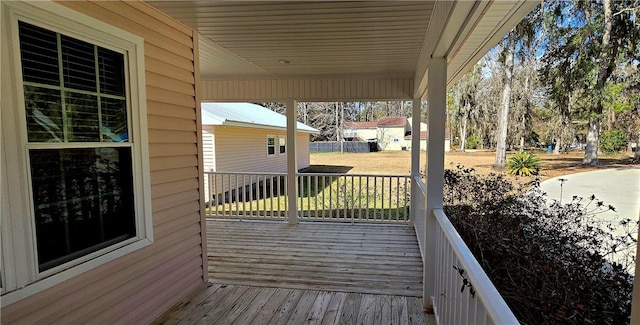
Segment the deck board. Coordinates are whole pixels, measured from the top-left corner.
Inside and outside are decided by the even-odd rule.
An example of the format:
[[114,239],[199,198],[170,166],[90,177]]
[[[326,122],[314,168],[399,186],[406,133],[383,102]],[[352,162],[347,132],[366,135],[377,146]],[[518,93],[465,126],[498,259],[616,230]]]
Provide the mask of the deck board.
[[293,226],[280,222],[207,220],[207,236],[210,286],[156,321],[157,324],[372,324],[436,324],[433,315],[425,315],[422,306],[422,263],[414,230],[406,225],[303,223]]
[[335,223],[301,223],[293,226],[283,222],[208,220],[207,241],[208,245],[209,277],[215,283],[313,290],[320,290],[420,297],[422,293],[422,262],[414,230],[406,225],[353,224]]

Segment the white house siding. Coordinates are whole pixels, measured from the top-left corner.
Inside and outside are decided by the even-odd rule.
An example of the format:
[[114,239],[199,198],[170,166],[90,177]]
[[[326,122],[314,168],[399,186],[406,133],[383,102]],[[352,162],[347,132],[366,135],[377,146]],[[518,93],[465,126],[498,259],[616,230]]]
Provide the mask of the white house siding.
[[[217,172],[251,172],[264,174],[275,173],[287,173],[287,158],[286,153],[279,155],[278,138],[286,136],[286,131],[282,130],[246,127],[224,126],[206,126],[211,128],[215,136],[215,150],[217,154],[215,163]],[[304,132],[297,132],[297,157],[298,169],[303,169],[309,167],[309,134]],[[230,190],[229,178],[222,179],[217,177],[215,194]],[[272,156],[267,156],[267,149],[266,142],[267,136],[275,136],[276,154]],[[252,178],[251,182],[255,182],[256,178]],[[235,183],[235,177],[230,181]],[[290,148],[287,143],[287,151]]]
[[3,324],[18,323],[26,324],[43,323],[78,324],[140,324],[149,323],[194,290],[204,285],[206,274],[203,262],[202,233],[198,171],[198,148],[196,120],[196,96],[195,92],[197,59],[194,55],[194,35],[192,30],[148,5],[140,2],[82,2],[64,2],[64,5],[144,38],[149,143],[154,243],[148,246],[7,306],[1,310]]
[[405,127],[378,127],[377,131],[378,133],[378,145],[380,149],[384,151],[389,150],[401,150],[404,145],[406,147],[404,138],[405,134]]
[[308,168],[310,165],[310,134],[306,133],[299,132],[297,135],[296,144],[297,160],[298,168],[299,170]]

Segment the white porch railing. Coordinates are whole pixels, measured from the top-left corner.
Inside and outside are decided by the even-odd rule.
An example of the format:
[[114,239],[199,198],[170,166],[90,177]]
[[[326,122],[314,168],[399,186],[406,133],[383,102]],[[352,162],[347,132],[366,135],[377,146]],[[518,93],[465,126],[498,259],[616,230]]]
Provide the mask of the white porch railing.
[[283,173],[256,173],[234,172],[205,172],[205,196],[206,208],[205,213],[207,217],[241,219],[282,220],[286,220],[286,189],[287,175]]
[[[409,176],[397,175],[318,174],[305,173],[297,175],[298,191],[296,196],[298,213],[301,220],[310,221],[367,222],[407,223],[409,219],[409,205],[411,184]],[[207,206],[206,213],[207,217],[245,219],[285,220],[287,209],[287,175],[282,173],[205,172],[205,194]]]
[[305,173],[298,175],[298,215],[302,220],[317,221],[379,222],[405,223],[409,221],[410,176],[400,175],[333,174],[327,173]]
[[[424,266],[433,268],[434,280],[432,301],[435,315],[439,324],[519,324],[516,318],[454,227],[442,209],[434,209],[431,215],[427,214],[425,201],[427,193],[424,183],[419,176],[415,176],[413,180],[416,187],[413,193],[416,197],[413,202],[415,215],[411,217],[418,237],[424,263],[425,249],[434,249],[435,261],[425,262]],[[434,247],[425,247],[425,224],[428,217],[435,218],[436,230],[427,232],[435,235],[435,239],[427,241]]]

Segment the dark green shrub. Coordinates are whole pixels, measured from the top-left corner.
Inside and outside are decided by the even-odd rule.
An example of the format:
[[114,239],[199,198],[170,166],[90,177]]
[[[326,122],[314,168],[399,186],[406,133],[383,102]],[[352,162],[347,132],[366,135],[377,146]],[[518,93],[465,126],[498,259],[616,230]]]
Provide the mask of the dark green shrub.
[[627,143],[627,136],[623,130],[619,129],[613,129],[615,130],[604,131],[600,136],[599,141],[600,147],[602,151],[608,154],[614,153],[622,151],[626,147]]
[[[595,227],[594,216],[601,211],[612,209],[593,197],[585,199],[575,197],[569,205],[548,201],[537,185],[537,180],[528,184],[529,188],[516,187],[501,175],[494,174],[483,177],[475,175],[472,169],[457,168],[445,171],[445,211],[460,234],[521,323],[526,324],[629,324],[633,278],[628,271],[632,264],[630,260],[611,262],[606,258],[614,251],[627,251],[635,246],[635,239],[629,235],[638,223],[621,218],[620,224],[603,224]],[[608,229],[623,229],[619,233]]]
[[511,174],[521,176],[527,176],[538,175],[540,168],[540,160],[536,155],[525,152],[519,152],[509,157],[507,162],[506,171]]

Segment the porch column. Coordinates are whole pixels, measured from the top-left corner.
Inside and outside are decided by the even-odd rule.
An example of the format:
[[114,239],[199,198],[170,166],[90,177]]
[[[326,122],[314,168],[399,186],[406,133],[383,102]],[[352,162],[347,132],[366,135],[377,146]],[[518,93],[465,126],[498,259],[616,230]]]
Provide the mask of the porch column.
[[286,143],[287,163],[287,192],[288,196],[287,201],[287,215],[289,224],[297,224],[298,220],[297,209],[297,189],[298,185],[297,178],[297,172],[296,145],[297,123],[297,119],[296,100],[287,100],[286,103],[287,131]]
[[432,57],[428,71],[428,129],[426,175],[427,203],[427,213],[425,225],[425,236],[424,240],[425,246],[423,284],[424,293],[423,300],[426,308],[433,308],[435,272],[434,262],[436,258],[435,243],[435,238],[437,227],[437,222],[433,213],[433,209],[442,208],[443,204],[445,124],[446,120],[446,84],[447,62],[445,57]]
[[[420,136],[421,98],[414,98],[412,105],[412,128],[411,132],[412,136],[411,143],[411,198],[415,198],[418,197],[417,192],[419,189],[414,177],[419,176],[420,170]],[[410,207],[410,218],[412,223],[417,215],[417,210],[418,206],[413,201]]]

